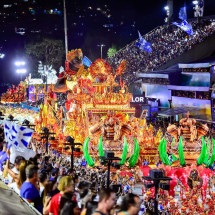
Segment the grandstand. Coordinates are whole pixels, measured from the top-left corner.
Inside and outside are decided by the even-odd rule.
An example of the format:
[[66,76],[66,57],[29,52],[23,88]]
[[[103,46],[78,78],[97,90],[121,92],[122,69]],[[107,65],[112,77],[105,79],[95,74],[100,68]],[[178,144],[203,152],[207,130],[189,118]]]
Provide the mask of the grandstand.
[[190,36],[179,28],[174,25],[167,25],[159,26],[143,36],[145,40],[151,43],[152,48],[152,52],[150,53],[145,52],[139,49],[136,45],[137,40],[127,45],[116,53],[112,58],[108,58],[108,62],[115,68],[124,58],[128,63],[127,69],[123,79],[128,83],[132,83],[136,78],[136,73],[149,73],[156,70],[165,69],[171,66],[181,62],[186,63],[195,61],[207,57],[211,56],[215,50],[215,46],[211,44],[215,44],[215,16],[211,16],[209,17],[204,17],[200,19],[196,19],[188,20],[193,28],[194,34]]
[[[215,113],[214,109],[215,100],[211,95],[211,89],[214,88],[215,79],[214,72],[214,66],[215,58],[209,58],[215,54],[215,16],[189,20],[193,28],[194,34],[190,36],[179,28],[173,25],[168,25],[160,26],[143,36],[146,40],[151,43],[152,48],[152,52],[148,53],[139,49],[136,45],[137,40],[128,45],[122,49],[113,57],[108,59],[112,66],[117,66],[122,59],[126,59],[128,63],[127,69],[123,79],[132,86],[129,87],[134,96],[144,96],[145,104],[134,104],[139,107],[140,111],[148,106],[148,112],[152,115],[156,112],[166,116],[172,116],[178,108],[183,109],[183,114],[188,110],[193,114],[199,118],[207,120],[215,120]],[[139,91],[135,92],[135,86],[138,86]]]

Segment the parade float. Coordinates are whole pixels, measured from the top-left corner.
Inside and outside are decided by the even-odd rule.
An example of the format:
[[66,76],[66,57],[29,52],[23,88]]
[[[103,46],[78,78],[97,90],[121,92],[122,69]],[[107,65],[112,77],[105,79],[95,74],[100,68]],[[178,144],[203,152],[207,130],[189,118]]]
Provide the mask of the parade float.
[[[90,67],[86,70],[81,63],[82,54],[81,50],[73,50],[67,54],[67,61],[71,62],[75,65],[72,71],[66,63],[65,73],[61,75],[60,85],[55,85],[55,91],[68,92],[67,96],[66,107],[67,111],[66,115],[68,120],[64,123],[64,134],[74,137],[75,142],[79,142],[84,143],[83,151],[95,158],[104,154],[104,150],[114,152],[116,156],[124,156],[124,163],[128,157],[135,157],[132,163],[129,159],[129,166],[134,166],[139,159],[140,164],[145,159],[152,163],[158,162],[159,158],[157,147],[163,135],[161,129],[155,130],[154,126],[146,124],[147,111],[144,110],[140,118],[134,117],[135,113],[135,109],[130,107],[132,94],[128,92],[127,86],[122,76],[126,68],[126,62],[122,61],[116,69],[112,68],[104,59],[98,59],[92,63]],[[95,164],[91,158],[89,163],[93,166]],[[66,86],[62,84],[66,82]],[[89,149],[88,153],[85,149]],[[76,67],[76,72],[73,71]]]
[[8,89],[5,93],[2,94],[1,99],[1,103],[18,103],[26,101],[27,97],[26,96],[26,86],[25,82],[21,82],[18,86],[12,85],[12,87]]
[[215,143],[214,139],[210,137],[209,133],[209,129],[207,125],[196,121],[194,118],[190,118],[187,112],[186,116],[179,121],[179,126],[172,124],[167,127],[167,133],[166,138],[164,137],[161,141],[159,145],[159,149],[160,157],[162,161],[165,165],[184,166],[194,164],[192,163],[197,163],[198,166],[203,164],[209,167],[214,163],[215,159]]
[[[99,157],[104,156],[104,151],[113,151],[115,156],[119,157],[121,166],[120,171],[115,174],[116,179],[111,177],[112,181],[122,179],[123,183],[130,187],[137,181],[142,181],[142,175],[148,176],[150,169],[148,165],[157,164],[157,168],[165,172],[165,176],[172,177],[169,186],[169,191],[161,191],[159,201],[161,205],[173,214],[203,213],[205,205],[213,212],[213,198],[215,195],[215,182],[213,172],[209,168],[214,164],[215,158],[215,142],[210,136],[210,131],[207,125],[198,122],[194,119],[189,117],[189,113],[176,124],[169,125],[165,133],[159,128],[147,123],[147,111],[143,110],[140,118],[135,117],[135,109],[130,107],[130,102],[132,97],[122,77],[123,72],[126,70],[126,62],[122,61],[116,69],[112,68],[104,59],[98,59],[87,68],[84,66],[82,61],[83,55],[80,49],[70,51],[67,55],[67,59],[65,65],[65,70],[60,73],[56,84],[45,84],[31,80],[26,84],[22,84],[23,88],[28,86],[31,102],[35,102],[41,98],[43,101],[38,112],[20,107],[1,107],[1,111],[7,116],[11,114],[21,122],[27,118],[35,127],[34,139],[45,144],[45,140],[40,138],[44,127],[48,128],[49,132],[53,134],[49,140],[50,148],[60,154],[71,155],[71,149],[66,149],[66,137],[71,136],[74,140],[74,142],[83,144],[81,149],[89,167],[100,166]],[[1,101],[9,104],[24,101],[25,94],[23,89],[22,100],[17,100],[15,95],[20,91],[14,86],[1,96]],[[145,190],[146,195],[144,200],[150,199],[153,195],[153,188]],[[58,98],[63,95],[67,99],[63,102]],[[75,152],[74,156],[80,156],[82,153]],[[194,208],[189,206],[191,203],[197,206]]]
[[[135,151],[136,155],[133,161],[133,165],[135,165],[139,156],[139,144],[135,136],[132,136],[132,131],[133,127],[129,123],[131,117],[135,114],[135,109],[130,107],[131,95],[128,91],[124,82],[120,78],[120,85],[114,81],[117,77],[121,76],[126,68],[126,62],[123,60],[115,71],[104,59],[98,59],[87,69],[80,63],[83,56],[80,49],[77,50],[73,50],[67,54],[67,63],[73,62],[77,69],[72,69],[66,64],[65,72],[60,77],[59,84],[55,86],[55,91],[59,92],[67,92],[67,100],[65,105],[66,109],[66,121],[64,121],[63,134],[74,138],[75,142],[84,143],[83,148],[84,155],[89,165],[94,167],[96,158],[103,155],[104,151],[113,151],[116,155],[120,155],[124,151],[123,156],[127,158],[127,153],[131,155]],[[135,150],[132,151],[133,146],[135,146]]]
[[[215,159],[214,140],[208,135],[209,129],[206,124],[197,123],[195,119],[189,117],[189,113],[185,117],[181,119],[178,126],[174,124],[169,126],[164,135],[160,128],[156,128],[146,122],[147,111],[144,111],[139,119],[134,117],[135,110],[130,107],[131,96],[121,76],[126,68],[126,62],[122,60],[117,69],[112,69],[107,62],[101,59],[96,60],[87,70],[80,64],[82,55],[80,50],[75,50],[67,54],[67,60],[74,63],[76,68],[75,72],[66,66],[65,72],[61,75],[59,82],[55,87],[54,91],[67,92],[66,113],[61,112],[62,130],[62,134],[66,136],[72,136],[76,142],[83,143],[83,153],[88,165],[92,167],[100,165],[98,158],[104,156],[104,151],[106,150],[114,152],[116,156],[121,158],[120,164],[124,164],[121,168],[120,174],[123,172],[131,176],[125,177],[130,184],[134,183],[130,179],[133,175],[134,181],[140,170],[144,176],[149,174],[150,167],[135,167],[136,163],[142,164],[145,159],[147,164],[154,164],[158,162],[157,168],[164,171],[165,176],[171,177],[168,191],[160,191],[159,203],[168,211],[172,214],[204,213],[206,206],[210,211],[214,211],[213,202],[213,197],[215,194],[215,186],[213,172],[209,168],[213,164]],[[153,190],[146,190],[146,199],[153,196]],[[122,167],[124,166],[131,167],[129,173]],[[191,203],[195,205],[195,208],[189,206]],[[138,176],[137,181],[142,179]]]
[[[113,151],[116,156],[123,157],[123,164],[129,159],[129,167],[134,166],[137,162],[142,163],[143,160],[147,160],[151,165],[159,161],[159,157],[157,149],[159,142],[163,135],[161,129],[156,129],[151,125],[146,122],[147,111],[144,110],[140,118],[134,117],[135,113],[135,109],[130,107],[130,102],[132,97],[122,76],[126,68],[126,62],[122,61],[116,69],[112,68],[104,59],[98,59],[89,66],[89,68],[83,65],[83,54],[80,49],[76,49],[69,52],[66,57],[65,69],[60,71],[58,79],[56,81],[56,71],[44,71],[39,75],[47,77],[45,83],[42,79],[33,79],[30,74],[19,86],[23,86],[23,92],[25,96],[20,96],[20,100],[14,99],[14,97],[20,90],[14,86],[2,95],[1,100],[6,103],[21,104],[21,108],[28,106],[23,103],[27,100],[32,104],[36,104],[40,101],[39,111],[36,115],[34,120],[30,119],[30,123],[35,124],[35,132],[34,137],[40,140],[40,134],[43,127],[47,127],[50,132],[55,133],[55,140],[50,140],[50,147],[55,149],[60,153],[66,153],[70,155],[71,151],[64,151],[64,144],[67,136],[71,136],[76,143],[85,143],[83,149],[88,158],[92,157],[95,162],[88,162],[91,166],[95,165],[96,158],[103,155],[105,151]],[[20,111],[20,118],[25,119],[28,111]],[[66,97],[66,101],[62,103],[59,98],[62,96]],[[26,92],[28,89],[28,99],[26,99]],[[20,109],[17,106],[15,113]]]

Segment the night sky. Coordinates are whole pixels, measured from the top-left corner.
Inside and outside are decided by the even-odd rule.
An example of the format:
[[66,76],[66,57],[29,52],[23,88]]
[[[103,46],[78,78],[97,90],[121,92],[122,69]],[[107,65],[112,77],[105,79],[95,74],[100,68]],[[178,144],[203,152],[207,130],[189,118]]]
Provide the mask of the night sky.
[[[97,44],[105,44],[104,51],[105,56],[109,47],[114,46],[119,49],[138,38],[137,30],[143,35],[158,26],[164,24],[164,20],[166,15],[164,8],[167,4],[166,0],[90,0],[67,0],[68,35],[69,50],[76,48],[82,48],[84,54],[92,60],[100,57],[100,49]],[[16,9],[20,15],[18,20],[16,12],[11,9],[10,16],[5,19],[1,16],[1,20],[5,20],[0,27],[1,32],[0,37],[0,46],[6,55],[4,59],[0,59],[1,84],[16,81],[20,79],[14,71],[14,59],[25,55],[24,51],[24,47],[29,38],[36,36],[29,32],[33,30],[42,29],[40,35],[47,34],[51,37],[59,39],[64,39],[62,5],[63,0],[40,0],[30,1],[17,0],[19,6]],[[215,0],[205,0],[205,11],[204,15],[215,15]],[[177,17],[179,8],[184,5],[185,1],[179,0],[174,0],[174,17]],[[188,18],[193,18],[193,7],[192,0],[186,2]],[[16,34],[14,30],[16,26],[21,27],[26,27],[26,34],[22,35]],[[53,8],[58,8],[59,15],[51,15],[43,14]],[[2,9],[4,4],[9,4],[15,2],[15,0],[1,0],[0,5]],[[29,8],[35,8],[35,11],[30,11]],[[34,2],[33,7],[30,2]]]

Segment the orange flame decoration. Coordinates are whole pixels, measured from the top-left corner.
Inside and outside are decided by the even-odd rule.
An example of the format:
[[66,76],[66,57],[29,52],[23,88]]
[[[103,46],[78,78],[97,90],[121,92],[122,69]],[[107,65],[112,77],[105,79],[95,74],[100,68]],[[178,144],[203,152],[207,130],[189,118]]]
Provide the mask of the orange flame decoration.
[[66,56],[66,60],[70,62],[75,58],[78,57],[78,58],[82,58],[83,56],[82,50],[80,49],[74,49],[76,50],[72,50],[68,52]]
[[99,77],[106,76],[110,75],[112,70],[111,66],[104,60],[102,59],[97,59],[96,61],[92,63],[89,69],[92,76],[92,77],[96,78],[94,77]]
[[127,64],[126,60],[122,60],[117,69],[116,70],[116,74],[114,75],[118,76],[123,74],[126,69]]

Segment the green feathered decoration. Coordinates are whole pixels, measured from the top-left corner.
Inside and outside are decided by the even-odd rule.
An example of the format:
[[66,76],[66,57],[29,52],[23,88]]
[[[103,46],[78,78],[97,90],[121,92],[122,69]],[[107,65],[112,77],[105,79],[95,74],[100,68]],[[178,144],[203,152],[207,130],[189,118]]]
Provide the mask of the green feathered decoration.
[[163,163],[166,165],[172,165],[172,163],[169,158],[167,152],[167,148],[166,150],[167,146],[167,141],[164,139],[162,146],[162,150],[161,148],[162,152],[162,157],[164,161]]
[[134,138],[134,151],[128,162],[129,162],[129,167],[134,167],[135,166],[137,162],[139,157],[140,149],[139,144],[136,138]]
[[163,155],[162,151],[164,142],[164,138],[162,138],[158,147],[158,149],[161,161],[164,163],[165,162],[163,156],[161,155]]
[[102,136],[100,136],[99,141],[98,148],[99,156],[101,157],[105,155],[103,148],[103,143]]
[[126,161],[128,150],[128,145],[127,140],[125,135],[124,137],[124,142],[122,154],[121,159],[122,160],[118,163],[120,163],[120,165],[124,165]]
[[209,146],[209,139],[205,139],[206,150],[205,155],[203,162],[206,166],[208,164],[209,154],[209,149],[210,151]]
[[170,165],[172,164],[171,161],[170,161],[166,151],[166,143],[167,143],[165,139],[163,137],[162,140],[161,140],[158,148],[161,160],[162,161],[164,165]]
[[94,161],[90,155],[88,150],[88,146],[90,138],[88,137],[87,137],[84,142],[83,147],[83,153],[85,160],[86,160],[88,165],[92,167],[95,165]]
[[162,152],[162,147],[164,139],[165,138],[162,138],[159,144],[158,149],[160,156],[161,160],[162,158],[161,159]]
[[129,163],[133,160],[135,155],[134,156],[135,148],[135,143],[134,145],[134,149],[133,153],[128,160],[128,164]]
[[215,141],[212,137],[213,149],[212,154],[207,164],[207,167],[210,167],[215,161]]
[[205,159],[207,155],[207,147],[206,143],[204,139],[204,137],[202,137],[202,146],[200,155],[198,159],[197,160],[197,165],[202,165],[205,160]]
[[184,155],[183,144],[183,140],[181,136],[180,136],[178,148],[179,154],[179,158],[180,164],[181,166],[185,166],[186,164]]
[[132,161],[135,160],[136,155],[136,151],[139,150],[136,148],[140,145],[138,143],[138,146],[137,146],[135,140],[134,142],[134,148],[133,153],[128,160],[129,164],[130,163],[134,162]]

